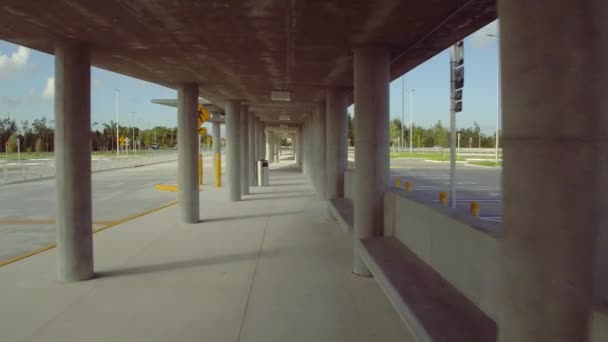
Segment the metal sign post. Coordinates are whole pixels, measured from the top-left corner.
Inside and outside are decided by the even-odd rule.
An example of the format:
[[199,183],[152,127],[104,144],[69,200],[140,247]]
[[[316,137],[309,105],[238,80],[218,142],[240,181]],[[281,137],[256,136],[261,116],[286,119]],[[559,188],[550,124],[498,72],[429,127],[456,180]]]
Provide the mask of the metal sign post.
[[456,184],[455,180],[456,172],[456,113],[462,111],[462,96],[464,84],[464,47],[463,40],[450,47],[450,73],[451,95],[450,126],[450,192],[449,196],[452,209],[456,207]]

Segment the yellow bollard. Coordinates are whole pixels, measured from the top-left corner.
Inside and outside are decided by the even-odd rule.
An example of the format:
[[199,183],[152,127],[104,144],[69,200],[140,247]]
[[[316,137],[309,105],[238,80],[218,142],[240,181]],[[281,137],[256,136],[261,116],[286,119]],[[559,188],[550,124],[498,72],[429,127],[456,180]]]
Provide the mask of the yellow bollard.
[[475,201],[471,201],[470,204],[470,209],[471,215],[475,217],[479,217],[480,215],[480,211],[479,202]]
[[203,185],[203,160],[202,155],[203,154],[199,153],[198,163],[198,167],[199,175],[198,173],[199,179],[199,185]]
[[447,205],[448,200],[448,196],[446,192],[440,192],[439,195],[439,200],[442,205]]
[[216,153],[215,156],[215,186],[217,187],[221,187],[221,155],[220,153]]
[[406,191],[409,192],[411,191],[411,182],[407,181],[406,181],[404,186]]
[[402,179],[398,178],[396,179],[395,180],[395,186],[397,187],[401,187],[401,180]]

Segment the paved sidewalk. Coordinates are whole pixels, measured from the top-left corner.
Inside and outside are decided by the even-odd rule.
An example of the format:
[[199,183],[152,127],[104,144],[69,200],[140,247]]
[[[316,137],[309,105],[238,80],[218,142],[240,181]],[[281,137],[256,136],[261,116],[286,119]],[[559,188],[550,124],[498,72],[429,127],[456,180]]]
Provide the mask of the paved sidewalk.
[[[327,210],[316,198],[304,177],[291,166],[276,169],[273,165],[270,188],[256,189],[241,202],[228,203],[225,189],[207,188],[201,192],[201,224],[177,224],[177,207],[169,207],[94,235],[97,278],[85,282],[65,284],[55,280],[55,250],[49,251],[0,268],[0,328],[2,341],[278,341],[414,341],[373,279],[356,277],[351,274],[352,248],[351,235],[343,232],[335,222],[326,220]],[[283,161],[279,167],[289,164]]]

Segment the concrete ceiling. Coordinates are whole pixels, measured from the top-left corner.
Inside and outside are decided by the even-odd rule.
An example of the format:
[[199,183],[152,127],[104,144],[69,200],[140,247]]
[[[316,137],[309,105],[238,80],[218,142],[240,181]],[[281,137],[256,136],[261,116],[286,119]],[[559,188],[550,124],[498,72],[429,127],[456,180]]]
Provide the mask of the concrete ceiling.
[[[353,89],[352,48],[370,44],[388,46],[392,55],[391,78],[396,78],[495,19],[495,0],[250,0],[210,0],[206,1],[166,0],[69,0],[35,1],[7,0],[0,3],[0,39],[51,53],[56,42],[69,39],[90,44],[94,66],[171,87],[183,82],[199,83],[200,94],[222,107],[226,99],[240,99],[248,102],[252,111],[268,122],[279,122],[279,115],[288,114],[295,123],[311,111],[313,103],[322,98],[326,87],[337,86]],[[269,100],[272,89],[293,91],[290,103],[277,103]]]

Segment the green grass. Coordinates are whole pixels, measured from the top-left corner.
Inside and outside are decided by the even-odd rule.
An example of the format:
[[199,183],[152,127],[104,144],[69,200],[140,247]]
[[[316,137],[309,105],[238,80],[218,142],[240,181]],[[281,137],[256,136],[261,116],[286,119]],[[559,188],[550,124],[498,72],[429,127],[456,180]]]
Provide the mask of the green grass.
[[502,166],[502,164],[501,162],[497,163],[494,161],[470,161],[466,163],[469,164],[483,166],[492,166],[490,167]]
[[[446,152],[429,153],[415,152],[390,152],[390,158],[419,158],[427,160],[444,161],[450,161],[450,154]],[[465,160],[462,158],[457,158],[457,160]]]

